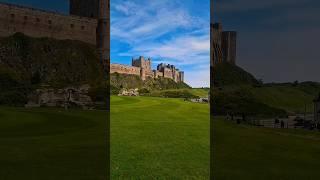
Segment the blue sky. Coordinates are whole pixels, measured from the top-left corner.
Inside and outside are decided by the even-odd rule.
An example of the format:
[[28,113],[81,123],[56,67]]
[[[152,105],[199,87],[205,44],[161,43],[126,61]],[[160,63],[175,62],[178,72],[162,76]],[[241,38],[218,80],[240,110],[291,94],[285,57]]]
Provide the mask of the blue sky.
[[0,0],[0,2],[3,2],[17,4],[31,7],[43,9],[47,10],[54,11],[62,13],[67,14],[69,10],[69,1],[67,0],[53,0],[55,1],[49,0]]
[[320,33],[320,0],[270,0],[266,1],[258,0],[215,0],[215,21],[221,22],[226,30],[234,30],[238,31],[238,65],[244,68],[266,82],[291,82],[296,80],[301,81],[320,81],[320,55],[319,51]]
[[152,57],[154,69],[158,63],[162,62],[176,65],[176,67],[185,71],[185,79],[187,83],[194,87],[209,87],[209,64],[210,48],[209,21],[210,17],[209,6],[210,0],[204,0],[200,1],[198,0],[111,0],[111,62],[115,63],[130,64],[132,57],[141,56]]

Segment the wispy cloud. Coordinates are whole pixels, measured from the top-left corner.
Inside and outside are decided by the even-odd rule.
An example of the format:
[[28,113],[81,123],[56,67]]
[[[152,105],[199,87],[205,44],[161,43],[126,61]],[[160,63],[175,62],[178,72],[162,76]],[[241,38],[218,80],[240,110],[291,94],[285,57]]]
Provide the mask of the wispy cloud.
[[[182,6],[187,1],[179,0],[164,0],[158,1],[136,0],[134,1],[115,1],[111,7],[111,37],[112,41],[117,41],[126,44],[126,48],[122,47],[117,47],[117,57],[147,56],[152,58],[154,63],[159,63],[161,62],[173,64],[184,70],[186,75],[186,81],[193,86],[209,86],[209,81],[210,71],[201,71],[206,73],[199,74],[200,71],[194,71],[197,69],[209,67],[210,44],[209,29],[209,21],[202,17],[196,15],[190,11],[195,10],[190,7]],[[209,6],[207,10],[209,11]]]

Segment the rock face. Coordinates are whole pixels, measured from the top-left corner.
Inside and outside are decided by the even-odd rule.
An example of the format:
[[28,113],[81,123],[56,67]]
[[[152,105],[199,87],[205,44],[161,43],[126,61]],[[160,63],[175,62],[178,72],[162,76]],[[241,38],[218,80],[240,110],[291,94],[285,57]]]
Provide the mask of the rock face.
[[139,96],[139,89],[135,88],[137,89],[127,89],[129,90],[125,89],[122,89],[118,95],[119,96]]
[[94,104],[91,98],[88,94],[90,86],[88,85],[82,85],[84,86],[76,87],[69,87],[62,89],[44,88],[38,89],[33,93],[29,96],[29,102],[24,106],[29,107],[62,107],[66,108],[71,107],[80,107],[84,109],[90,109],[92,108]]
[[190,99],[191,102],[198,103],[209,103],[209,98],[198,98],[194,99]]

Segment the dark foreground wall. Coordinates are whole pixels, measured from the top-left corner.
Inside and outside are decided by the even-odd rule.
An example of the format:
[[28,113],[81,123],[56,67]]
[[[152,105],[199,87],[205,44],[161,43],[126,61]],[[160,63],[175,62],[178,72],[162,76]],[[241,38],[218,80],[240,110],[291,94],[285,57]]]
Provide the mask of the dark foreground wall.
[[9,36],[17,32],[21,32],[29,36],[36,37],[49,37],[57,39],[67,39],[78,40],[92,44],[96,44],[96,36],[97,20],[90,18],[75,16],[69,16],[51,12],[30,8],[15,5],[0,3],[0,36]]

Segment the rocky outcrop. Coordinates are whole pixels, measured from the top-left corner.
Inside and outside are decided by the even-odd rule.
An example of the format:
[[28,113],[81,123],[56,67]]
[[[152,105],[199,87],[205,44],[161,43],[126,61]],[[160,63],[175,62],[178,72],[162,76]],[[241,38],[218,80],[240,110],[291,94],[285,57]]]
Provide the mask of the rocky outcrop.
[[93,108],[94,104],[91,98],[88,94],[90,87],[89,85],[83,85],[79,87],[68,87],[61,89],[48,88],[44,87],[36,90],[36,91],[29,95],[29,102],[24,106],[29,107],[62,107],[66,108],[73,107],[80,107],[84,109],[89,109]]
[[137,89],[123,89],[119,92],[118,96],[139,96],[139,89],[135,88]]

